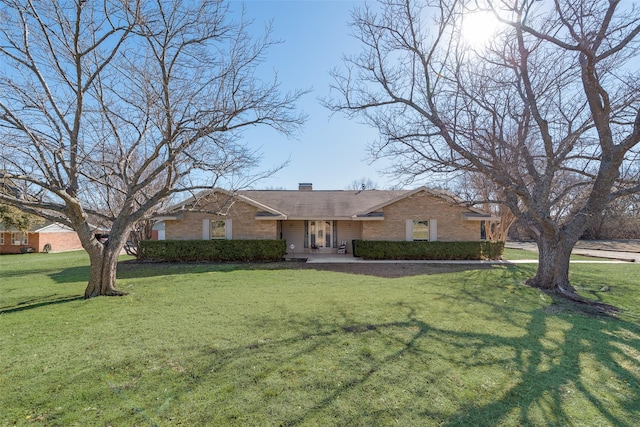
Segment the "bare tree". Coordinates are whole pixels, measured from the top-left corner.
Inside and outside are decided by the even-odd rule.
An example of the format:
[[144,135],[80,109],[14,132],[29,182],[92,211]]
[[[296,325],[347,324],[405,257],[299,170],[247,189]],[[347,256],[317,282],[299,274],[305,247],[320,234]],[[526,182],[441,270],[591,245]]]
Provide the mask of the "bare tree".
[[378,184],[370,178],[361,177],[363,178],[353,180],[347,188],[349,190],[357,190],[355,191],[364,190],[372,190],[377,188]]
[[613,201],[590,226],[586,231],[582,238],[597,239],[640,239],[640,194],[633,194],[629,196],[620,198]]
[[[85,297],[122,294],[115,282],[118,257],[133,226],[153,214],[159,204],[180,193],[193,192],[224,180],[230,187],[250,184],[259,174],[251,174],[261,155],[241,139],[242,128],[258,125],[269,126],[286,135],[293,134],[305,119],[295,112],[295,103],[303,92],[282,93],[276,77],[265,82],[255,74],[272,43],[268,28],[263,38],[254,39],[247,33],[247,24],[241,15],[234,20],[225,2],[217,0],[182,1],[112,0],[69,0],[53,2],[36,2],[28,0],[0,0],[0,144],[2,168],[8,178],[28,189],[22,198],[0,193],[0,201],[74,228],[90,258],[91,270]],[[109,242],[103,245],[93,236],[92,220],[110,224]]]
[[[640,27],[639,11],[630,4],[616,0],[606,1],[556,0],[549,2],[522,0],[489,1],[442,0],[428,3],[415,0],[382,0],[378,8],[363,7],[354,11],[353,34],[362,41],[363,53],[345,59],[346,68],[334,72],[336,97],[326,101],[330,109],[360,116],[380,131],[380,141],[371,147],[375,156],[394,158],[397,176],[420,176],[468,171],[482,174],[504,190],[504,203],[517,218],[525,219],[535,238],[539,249],[538,273],[527,282],[531,286],[555,290],[579,300],[569,282],[569,256],[578,238],[612,199],[640,191],[638,176],[633,166],[640,140],[640,87],[637,63]],[[487,48],[473,50],[460,35],[461,17],[482,8],[502,22],[502,30]],[[584,195],[577,204],[576,194]]]
[[512,212],[503,202],[505,200],[504,193],[504,189],[497,186],[494,182],[489,180],[483,174],[469,172],[460,176],[458,185],[461,198],[471,204],[480,206],[483,210],[492,214],[492,216],[500,218],[500,221],[492,221],[485,224],[485,229],[486,239],[492,241],[506,241],[510,227],[512,226],[516,219],[515,215]]

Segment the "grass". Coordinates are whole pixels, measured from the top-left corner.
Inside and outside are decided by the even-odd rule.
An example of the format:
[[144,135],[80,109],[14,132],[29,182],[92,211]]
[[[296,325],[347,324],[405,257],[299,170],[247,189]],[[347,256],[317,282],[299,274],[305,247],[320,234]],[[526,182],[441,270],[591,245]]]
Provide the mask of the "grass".
[[81,300],[88,269],[85,253],[0,256],[0,425],[163,426],[185,425],[248,426],[385,426],[389,425],[452,426],[615,426],[640,424],[640,278],[635,264],[573,264],[571,281],[584,295],[626,308],[619,318],[586,315],[570,305],[521,284],[535,272],[535,265],[426,269],[423,274],[392,278],[305,269],[286,269],[278,265],[120,264],[119,287],[130,292],[127,297]]

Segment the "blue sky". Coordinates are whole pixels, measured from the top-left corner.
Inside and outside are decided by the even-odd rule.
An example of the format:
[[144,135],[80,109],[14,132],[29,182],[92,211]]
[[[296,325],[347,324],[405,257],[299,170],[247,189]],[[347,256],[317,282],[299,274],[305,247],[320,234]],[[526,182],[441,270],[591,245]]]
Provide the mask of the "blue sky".
[[[246,134],[247,138],[264,153],[263,166],[268,168],[290,159],[289,165],[271,178],[258,182],[255,188],[274,188],[297,189],[298,182],[312,182],[315,189],[346,189],[353,181],[364,177],[376,182],[381,189],[392,185],[388,178],[377,172],[384,167],[383,163],[368,164],[366,145],[378,136],[375,130],[338,114],[331,116],[330,111],[320,105],[318,98],[327,97],[332,80],[328,72],[336,66],[340,66],[343,53],[358,53],[360,48],[356,39],[350,36],[351,10],[357,5],[363,5],[365,1],[331,0],[309,1],[305,0],[273,1],[244,1],[247,18],[254,20],[253,31],[260,34],[269,21],[273,21],[273,38],[283,42],[271,48],[264,69],[268,72],[276,70],[284,90],[311,89],[310,93],[304,96],[298,106],[310,117],[296,139],[290,139],[264,128],[259,128]],[[243,3],[233,2],[231,7],[240,8]]]
[[[310,93],[302,98],[297,106],[310,117],[296,139],[289,139],[266,128],[261,128],[245,133],[254,148],[260,147],[264,157],[262,165],[265,170],[288,160],[289,165],[272,177],[258,182],[254,188],[275,188],[296,189],[299,182],[312,182],[315,189],[346,189],[353,181],[362,178],[370,179],[378,184],[378,188],[387,188],[398,183],[380,173],[388,165],[388,161],[378,161],[372,164],[368,160],[367,144],[377,138],[376,130],[338,114],[331,116],[330,111],[320,105],[318,98],[327,98],[332,81],[329,72],[332,68],[342,66],[342,54],[359,53],[362,49],[358,41],[351,36],[349,26],[353,7],[365,5],[365,0],[245,0],[232,0],[231,6],[238,11],[244,3],[247,18],[254,20],[252,30],[259,35],[264,34],[264,27],[269,21],[273,22],[273,38],[283,42],[272,47],[264,64],[265,78],[271,78],[275,69],[284,90],[311,89]],[[633,0],[622,0],[627,7],[634,4]]]

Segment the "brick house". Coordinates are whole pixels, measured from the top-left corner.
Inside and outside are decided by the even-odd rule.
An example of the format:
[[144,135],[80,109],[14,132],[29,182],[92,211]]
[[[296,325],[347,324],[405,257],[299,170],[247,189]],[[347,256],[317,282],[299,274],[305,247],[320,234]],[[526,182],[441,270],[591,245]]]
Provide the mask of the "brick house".
[[293,244],[297,253],[319,252],[324,253],[336,253],[344,242],[349,248],[352,240],[369,240],[400,241],[404,240],[477,241],[484,239],[484,226],[486,222],[499,220],[483,211],[465,206],[452,194],[423,187],[413,190],[314,191],[311,184],[300,184],[298,191],[280,190],[248,190],[231,193],[221,189],[215,189],[201,193],[171,208],[156,220],[155,230],[159,240],[228,239],[285,239],[288,246]]
[[16,229],[7,229],[0,223],[0,254],[12,254],[26,252],[61,252],[82,249],[80,241],[76,232],[64,225],[48,222],[33,227],[25,233]]

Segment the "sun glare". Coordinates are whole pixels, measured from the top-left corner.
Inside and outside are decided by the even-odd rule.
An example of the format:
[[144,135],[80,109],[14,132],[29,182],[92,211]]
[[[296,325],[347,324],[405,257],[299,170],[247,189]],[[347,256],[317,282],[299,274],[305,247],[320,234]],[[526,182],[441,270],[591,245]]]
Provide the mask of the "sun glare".
[[463,41],[472,48],[476,49],[480,49],[484,47],[494,39],[498,31],[499,22],[493,14],[489,12],[480,11],[478,12],[470,12],[465,14],[462,19],[461,34]]

